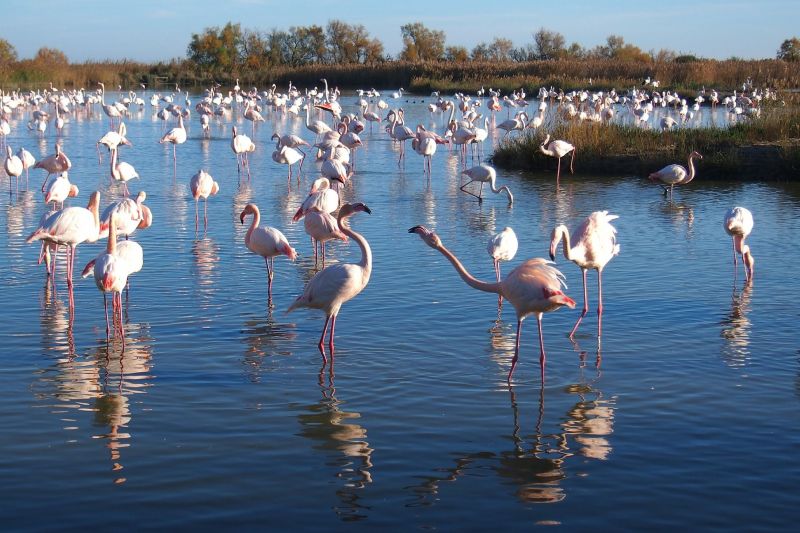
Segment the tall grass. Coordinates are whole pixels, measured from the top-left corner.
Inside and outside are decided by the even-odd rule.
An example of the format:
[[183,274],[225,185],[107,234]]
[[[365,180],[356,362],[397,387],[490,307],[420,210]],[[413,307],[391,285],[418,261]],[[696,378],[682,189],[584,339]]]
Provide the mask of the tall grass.
[[[704,175],[711,177],[779,179],[800,179],[800,109],[774,108],[763,113],[761,117],[743,122],[727,128],[682,128],[665,131],[650,130],[629,126],[573,122],[559,122],[545,126],[541,129],[549,131],[552,138],[567,140],[576,147],[576,167],[593,172],[646,174],[669,164],[683,161],[693,149],[705,155],[701,165]],[[493,155],[491,160],[498,166],[523,169],[545,169],[554,165],[553,159],[540,152],[539,147],[545,136],[544,130],[536,133],[529,132],[503,141]]]
[[242,86],[268,87],[272,83],[284,88],[290,82],[299,87],[320,86],[322,77],[341,89],[401,87],[423,94],[436,90],[446,92],[473,92],[482,87],[498,88],[506,92],[523,87],[530,92],[541,86],[565,89],[586,88],[591,86],[598,89],[615,87],[619,90],[633,86],[639,86],[646,77],[658,79],[664,87],[681,90],[698,89],[704,86],[728,91],[738,88],[749,77],[756,86],[789,89],[800,87],[800,69],[793,68],[791,63],[776,60],[726,61],[705,60],[685,63],[669,62],[631,62],[602,59],[517,62],[419,62],[389,61],[367,65],[355,64],[337,65],[315,64],[298,67],[274,66],[252,69],[240,68],[227,72],[203,70],[187,60],[175,60],[150,64],[127,61],[90,62],[58,65],[44,65],[31,60],[22,61],[5,67],[0,73],[0,84],[4,89],[48,87],[50,82],[60,88],[88,87],[98,81],[135,90],[141,82],[153,87],[178,83],[182,86],[198,88],[217,82],[230,87],[238,77]]

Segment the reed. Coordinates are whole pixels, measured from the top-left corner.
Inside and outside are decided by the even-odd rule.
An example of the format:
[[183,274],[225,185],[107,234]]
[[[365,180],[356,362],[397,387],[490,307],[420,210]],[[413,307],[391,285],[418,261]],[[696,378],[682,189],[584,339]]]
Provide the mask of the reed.
[[679,128],[662,132],[629,126],[557,121],[545,125],[536,133],[529,131],[521,135],[503,140],[492,156],[493,163],[500,167],[533,170],[550,169],[555,164],[553,159],[541,153],[539,147],[547,130],[554,139],[564,139],[576,146],[577,154],[575,166],[583,171],[604,174],[630,173],[646,175],[668,164],[684,161],[693,149],[705,155],[701,165],[703,175],[712,178],[738,179],[793,180],[800,179],[800,109],[773,108],[765,110],[761,117],[745,121],[728,128]]

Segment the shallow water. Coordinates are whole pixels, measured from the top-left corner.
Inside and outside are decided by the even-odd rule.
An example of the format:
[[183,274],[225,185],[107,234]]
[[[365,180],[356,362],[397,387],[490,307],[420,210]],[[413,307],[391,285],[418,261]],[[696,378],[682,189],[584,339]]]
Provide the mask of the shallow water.
[[[286,168],[271,162],[271,132],[307,134],[301,120],[271,116],[256,129],[251,182],[239,180],[229,142],[231,122],[250,134],[250,123],[238,117],[212,124],[212,140],[202,140],[196,115],[190,121],[189,140],[177,150],[177,176],[173,176],[171,147],[157,144],[162,126],[148,108],[125,121],[134,146],[120,152],[141,174],[130,190],[146,189],[155,225],[134,235],[145,251],[145,268],[133,278],[125,305],[126,345],[105,339],[102,298],[90,279],[75,281],[73,314],[62,277],[54,290],[46,288],[44,268],[35,266],[39,246],[23,243],[42,213],[41,170],[31,174],[31,191],[0,200],[2,313],[0,470],[3,524],[10,530],[102,526],[156,528],[230,526],[323,529],[351,525],[449,529],[525,528],[538,524],[560,524],[576,530],[605,524],[628,528],[791,529],[798,518],[800,359],[796,329],[798,287],[790,267],[800,259],[794,240],[800,228],[800,187],[783,185],[704,182],[702,172],[670,201],[642,177],[594,178],[577,169],[556,188],[553,172],[527,174],[498,171],[498,182],[513,189],[515,203],[488,192],[482,205],[459,190],[459,156],[439,146],[430,183],[422,176],[422,159],[409,149],[405,166],[397,169],[398,150],[382,131],[366,132],[347,200],[366,202],[374,214],[356,214],[351,226],[367,238],[375,255],[372,279],[363,293],[344,305],[337,324],[335,367],[323,366],[316,344],[325,318],[315,311],[284,312],[316,270],[303,226],[289,221],[317,173],[309,159],[302,180],[287,191]],[[605,270],[602,358],[598,359],[595,274],[590,272],[590,311],[573,344],[567,335],[580,311],[563,309],[545,315],[546,380],[540,381],[535,320],[526,321],[520,361],[510,390],[505,381],[514,347],[515,317],[508,303],[498,315],[495,297],[466,287],[444,258],[406,230],[419,223],[436,229],[445,244],[481,279],[494,276],[485,246],[491,235],[511,225],[520,239],[520,251],[504,272],[530,257],[546,257],[551,229],[560,222],[572,227],[601,208],[615,213],[621,252]],[[107,155],[99,166],[94,144],[109,127],[99,108],[91,118],[72,118],[62,140],[81,193],[72,205],[84,205],[91,190],[100,189],[104,205],[121,190],[108,184]],[[275,260],[274,309],[267,309],[264,262],[246,250],[238,214],[250,200],[260,205],[263,223],[279,227],[299,251],[298,261]],[[730,240],[721,227],[725,211],[734,204],[749,207],[757,221],[749,242],[757,262],[754,284],[744,285],[741,263],[734,279]],[[209,229],[196,235],[189,177],[203,167],[220,182],[221,192],[208,203]],[[54,135],[38,140],[17,117],[9,144],[26,146],[38,158],[54,151]],[[581,302],[580,269],[559,256],[556,265],[567,275],[568,295]],[[403,98],[409,125],[432,123],[422,98]],[[357,245],[329,244],[330,262],[358,262]],[[104,247],[99,243],[79,246],[76,271]]]

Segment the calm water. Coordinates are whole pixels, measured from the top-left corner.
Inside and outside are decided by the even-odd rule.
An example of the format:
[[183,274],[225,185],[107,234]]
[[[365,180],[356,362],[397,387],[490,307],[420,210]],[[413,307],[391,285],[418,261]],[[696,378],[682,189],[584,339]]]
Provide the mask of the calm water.
[[[374,214],[353,217],[352,226],[369,240],[374,254],[374,272],[367,290],[343,307],[338,323],[335,368],[323,367],[316,343],[325,317],[312,310],[283,313],[314,272],[310,245],[301,225],[289,221],[316,174],[314,164],[287,192],[286,169],[271,161],[273,129],[309,136],[299,120],[271,116],[257,128],[252,181],[239,183],[229,138],[232,122],[249,134],[251,124],[238,118],[212,125],[213,139],[202,140],[196,115],[192,117],[188,143],[178,147],[178,173],[173,177],[171,147],[156,144],[162,127],[148,107],[125,122],[134,147],[120,152],[143,176],[130,190],[146,189],[155,225],[135,236],[145,249],[145,268],[133,278],[125,310],[127,346],[105,340],[102,298],[91,280],[76,280],[74,318],[69,315],[66,285],[46,289],[44,269],[35,265],[38,246],[23,243],[42,213],[41,170],[31,174],[31,192],[0,199],[1,318],[0,431],[0,520],[9,529],[102,527],[171,528],[240,526],[322,530],[358,524],[369,531],[381,526],[409,529],[525,529],[548,523],[568,527],[790,529],[800,517],[795,489],[800,475],[800,373],[796,265],[800,255],[793,243],[800,228],[800,188],[773,184],[709,183],[700,176],[670,201],[642,177],[594,178],[578,170],[556,189],[553,174],[498,173],[498,183],[511,186],[516,202],[489,193],[482,205],[459,190],[458,156],[439,146],[429,186],[422,175],[422,159],[409,150],[404,170],[396,167],[397,149],[383,132],[366,133],[347,199],[367,202]],[[515,318],[508,304],[498,316],[495,297],[466,287],[446,260],[406,230],[417,223],[433,227],[476,276],[489,280],[494,274],[484,247],[492,234],[512,225],[521,241],[519,253],[503,272],[527,258],[547,255],[551,228],[562,222],[571,227],[599,208],[616,213],[621,254],[606,267],[602,363],[597,366],[595,275],[590,273],[590,311],[574,344],[566,336],[580,311],[563,309],[545,316],[546,382],[540,383],[535,320],[528,321],[512,390],[504,382],[513,353]],[[62,140],[81,193],[72,205],[84,205],[90,191],[99,187],[104,205],[121,190],[108,185],[107,156],[99,167],[94,144],[109,127],[99,108],[92,118],[72,119]],[[277,258],[272,311],[267,308],[264,263],[245,248],[238,214],[250,200],[260,205],[263,222],[281,228],[301,255],[296,263]],[[749,207],[757,220],[750,242],[757,263],[752,286],[734,279],[730,240],[721,227],[724,213],[733,204]],[[209,231],[196,235],[188,178],[203,167],[220,182],[221,192],[209,202]],[[54,135],[38,140],[17,118],[9,142],[15,149],[24,144],[37,158],[54,151]],[[573,299],[581,299],[580,269],[558,256]],[[403,103],[410,126],[432,121],[420,99]],[[329,245],[331,261],[359,261],[358,246]],[[77,271],[104,247],[100,243],[79,246]]]

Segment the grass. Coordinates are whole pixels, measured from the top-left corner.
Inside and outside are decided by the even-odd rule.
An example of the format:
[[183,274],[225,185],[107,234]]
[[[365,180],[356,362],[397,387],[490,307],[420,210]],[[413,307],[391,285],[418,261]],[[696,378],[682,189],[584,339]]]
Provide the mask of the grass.
[[697,170],[707,177],[734,179],[797,179],[800,175],[800,108],[774,108],[765,110],[760,118],[741,122],[729,128],[681,128],[663,132],[628,126],[573,122],[544,125],[538,133],[530,132],[503,141],[492,156],[493,163],[501,167],[533,170],[550,168],[555,165],[554,159],[541,153],[538,148],[545,136],[544,130],[549,131],[552,138],[567,140],[576,147],[576,167],[586,172],[648,174],[668,164],[685,161],[693,149],[705,155]]

